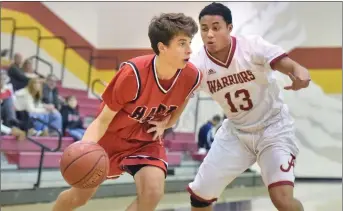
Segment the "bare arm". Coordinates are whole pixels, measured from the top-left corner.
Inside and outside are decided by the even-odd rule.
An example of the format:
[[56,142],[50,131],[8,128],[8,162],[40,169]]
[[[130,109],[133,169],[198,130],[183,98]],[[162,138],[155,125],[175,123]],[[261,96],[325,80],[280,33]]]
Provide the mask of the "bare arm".
[[95,142],[97,143],[103,136],[108,128],[109,125],[117,113],[118,112],[112,111],[106,104],[98,116],[89,126],[86,130],[84,135],[82,139],[82,141],[89,142]]
[[288,57],[285,57],[283,58],[277,62],[276,62],[274,66],[276,70],[287,75],[290,73],[291,73],[294,75],[298,75],[304,76],[304,79],[308,79],[310,77],[309,74],[308,70],[295,61]]
[[285,89],[290,90],[298,90],[302,88],[305,88],[309,86],[309,82],[311,81],[309,72],[307,69],[288,57],[285,57],[275,63],[274,68],[280,72],[289,76],[293,82],[293,84],[289,86],[286,86]]

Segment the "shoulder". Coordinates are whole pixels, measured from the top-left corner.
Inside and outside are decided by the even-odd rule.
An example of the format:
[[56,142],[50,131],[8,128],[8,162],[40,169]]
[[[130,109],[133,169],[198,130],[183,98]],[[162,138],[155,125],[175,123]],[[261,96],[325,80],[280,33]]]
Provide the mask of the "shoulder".
[[237,40],[238,46],[240,49],[254,52],[258,52],[271,48],[276,48],[274,47],[280,48],[280,47],[273,44],[263,38],[262,36],[258,35],[249,35],[247,36],[241,36],[237,37]]
[[245,45],[250,44],[250,45],[253,44],[257,43],[263,40],[263,38],[259,35],[244,35],[246,36],[241,35],[239,36],[234,37],[236,38],[237,43]]
[[196,67],[193,63],[189,62],[187,62],[186,66],[183,70],[183,73],[184,71],[187,78],[192,80],[192,81],[196,80],[200,80],[202,75],[202,74],[198,67]]
[[138,70],[143,69],[141,68],[146,68],[151,66],[153,59],[156,56],[153,54],[148,54],[150,55],[146,55],[135,57],[130,59],[126,62],[124,62],[124,64],[128,64],[132,66],[132,68],[134,68]]

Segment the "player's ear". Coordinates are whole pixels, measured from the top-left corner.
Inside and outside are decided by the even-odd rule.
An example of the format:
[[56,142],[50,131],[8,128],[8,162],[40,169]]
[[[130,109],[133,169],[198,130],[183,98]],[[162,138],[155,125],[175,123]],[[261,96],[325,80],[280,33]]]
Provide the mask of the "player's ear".
[[161,42],[160,41],[157,45],[158,48],[160,53],[162,53],[166,51],[167,47],[166,45],[165,45]]
[[231,33],[233,28],[233,25],[232,24],[228,24],[227,27],[229,32]]

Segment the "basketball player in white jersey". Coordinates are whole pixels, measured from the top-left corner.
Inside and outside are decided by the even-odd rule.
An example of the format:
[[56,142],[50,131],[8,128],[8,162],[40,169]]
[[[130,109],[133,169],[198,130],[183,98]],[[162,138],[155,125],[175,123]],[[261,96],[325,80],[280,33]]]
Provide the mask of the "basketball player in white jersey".
[[215,139],[208,154],[201,165],[194,181],[189,184],[188,190],[191,195],[192,211],[203,211],[212,210],[211,205],[221,194],[225,187],[248,168],[256,162],[261,166],[261,176],[269,191],[270,198],[277,209],[281,211],[303,211],[303,205],[293,197],[293,190],[295,177],[293,169],[298,152],[293,121],[281,97],[281,92],[278,87],[273,71],[276,70],[288,75],[293,83],[284,89],[294,91],[308,87],[310,80],[309,71],[288,57],[285,51],[280,47],[269,43],[259,36],[239,37],[230,36],[233,27],[230,9],[219,3],[211,3],[200,12],[199,19],[204,47],[192,56],[190,61],[203,73],[203,79],[200,89],[211,95],[213,99],[219,103],[228,117],[216,134]]

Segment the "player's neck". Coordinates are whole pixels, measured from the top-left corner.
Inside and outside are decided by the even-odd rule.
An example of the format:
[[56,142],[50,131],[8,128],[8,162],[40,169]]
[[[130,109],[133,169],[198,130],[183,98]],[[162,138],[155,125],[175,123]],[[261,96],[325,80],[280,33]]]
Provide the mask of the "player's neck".
[[228,44],[228,45],[222,49],[214,53],[211,53],[209,52],[211,56],[220,61],[224,63],[226,62],[230,53],[231,44],[230,40]]
[[155,66],[157,75],[159,79],[166,80],[173,78],[177,71],[177,69],[169,65],[167,61],[163,61],[165,60],[161,57],[159,56],[156,56],[155,61]]

